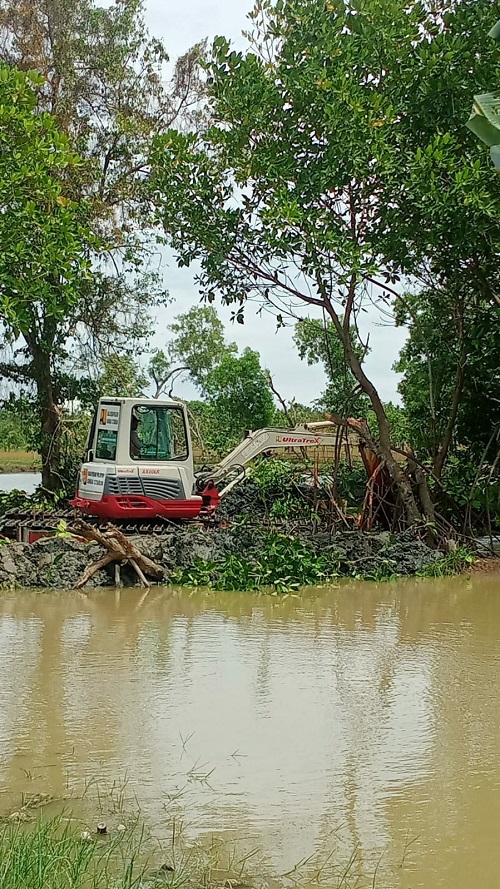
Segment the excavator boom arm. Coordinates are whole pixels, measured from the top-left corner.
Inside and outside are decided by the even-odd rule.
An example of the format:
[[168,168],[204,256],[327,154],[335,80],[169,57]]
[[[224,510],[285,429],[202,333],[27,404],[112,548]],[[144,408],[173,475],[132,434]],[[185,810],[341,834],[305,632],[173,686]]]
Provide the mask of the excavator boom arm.
[[[263,428],[249,433],[247,437],[241,442],[210,472],[203,472],[198,475],[199,483],[210,480],[215,485],[220,484],[226,476],[239,470],[239,474],[219,492],[219,497],[223,496],[237,484],[245,474],[245,468],[256,456],[267,451],[288,448],[312,448],[328,446],[335,447],[337,440],[337,435],[320,431],[316,428],[311,428],[307,426],[298,426],[291,429],[287,428]],[[321,427],[336,428],[334,423],[321,423]]]

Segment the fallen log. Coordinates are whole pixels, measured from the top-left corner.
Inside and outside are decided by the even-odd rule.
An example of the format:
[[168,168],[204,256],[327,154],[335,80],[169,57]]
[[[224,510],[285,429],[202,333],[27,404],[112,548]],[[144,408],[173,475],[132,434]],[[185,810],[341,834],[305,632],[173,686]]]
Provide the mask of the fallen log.
[[146,575],[160,581],[164,575],[164,569],[154,562],[137,548],[130,538],[126,537],[120,530],[110,523],[105,532],[101,532],[90,525],[80,520],[68,530],[73,534],[90,542],[95,542],[101,545],[107,552],[87,567],[76,584],[75,589],[81,589],[93,575],[110,563],[115,563],[115,586],[120,585],[120,567],[126,564],[130,564],[139,578],[142,587],[149,588],[150,584]]

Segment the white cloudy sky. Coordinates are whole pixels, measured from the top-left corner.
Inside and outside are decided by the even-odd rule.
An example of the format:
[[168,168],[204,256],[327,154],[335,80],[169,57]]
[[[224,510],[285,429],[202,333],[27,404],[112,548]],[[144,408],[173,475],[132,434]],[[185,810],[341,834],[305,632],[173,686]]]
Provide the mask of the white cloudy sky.
[[[166,0],[146,0],[146,20],[151,33],[162,38],[172,59],[177,57],[201,40],[221,34],[227,37],[241,50],[246,46],[241,33],[248,25],[246,17],[253,0],[183,0],[177,4]],[[257,315],[255,308],[248,306],[244,326],[233,324],[229,321],[230,310],[218,307],[219,314],[227,323],[228,337],[241,347],[249,346],[260,351],[264,363],[269,369],[278,388],[286,398],[306,403],[313,401],[325,386],[324,374],[320,366],[310,367],[300,361],[293,346],[291,329],[276,331],[275,321],[268,315]],[[391,368],[404,339],[404,332],[391,326],[374,311],[365,316],[364,333],[369,332],[371,353],[367,360],[367,367],[384,400],[397,400],[397,378]],[[199,299],[191,270],[177,268],[174,259],[166,258],[163,264],[165,283],[173,299],[171,306],[159,314],[154,345],[161,346],[165,339],[165,327],[175,315],[186,310]],[[188,384],[177,388],[177,394],[189,398],[194,394]]]

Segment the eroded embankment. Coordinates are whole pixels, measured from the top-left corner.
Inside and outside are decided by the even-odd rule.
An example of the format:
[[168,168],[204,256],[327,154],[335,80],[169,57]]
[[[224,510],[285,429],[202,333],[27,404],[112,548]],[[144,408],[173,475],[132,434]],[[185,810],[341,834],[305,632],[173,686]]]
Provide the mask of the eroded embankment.
[[[431,550],[409,533],[396,536],[385,532],[368,534],[356,531],[337,533],[302,531],[291,534],[283,528],[271,530],[268,526],[239,525],[222,529],[204,529],[197,527],[180,527],[160,536],[139,536],[133,539],[138,548],[164,569],[164,581],[199,584],[206,583],[225,589],[252,588],[269,585],[281,590],[342,576],[382,579],[396,575],[411,575],[427,570],[442,557],[441,553]],[[75,586],[87,566],[101,557],[104,552],[99,545],[85,543],[70,537],[53,537],[30,544],[13,542],[0,545],[0,584],[9,586],[67,588]],[[89,582],[89,586],[110,586],[114,584],[114,570],[111,566],[98,572]],[[129,567],[122,568],[122,582],[133,585],[137,579]]]

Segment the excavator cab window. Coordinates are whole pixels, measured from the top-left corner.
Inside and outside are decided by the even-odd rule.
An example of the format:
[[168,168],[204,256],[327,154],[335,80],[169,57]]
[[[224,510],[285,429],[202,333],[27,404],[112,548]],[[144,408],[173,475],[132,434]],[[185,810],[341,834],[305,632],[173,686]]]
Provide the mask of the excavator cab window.
[[151,461],[184,460],[188,458],[188,450],[187,437],[184,416],[182,409],[163,405],[155,406],[137,405],[133,410],[131,423],[130,446],[130,456],[135,460]]
[[99,404],[95,415],[92,424],[89,441],[89,446],[92,442],[97,425],[97,434],[95,446],[95,454],[91,451],[88,452],[88,459],[106,460],[111,461],[115,461],[117,452],[118,434],[121,407],[119,402],[113,401],[105,401],[101,400]]
[[105,429],[99,429],[98,431],[95,455],[97,460],[102,459],[114,461],[116,457],[117,439],[118,435],[117,431]]

